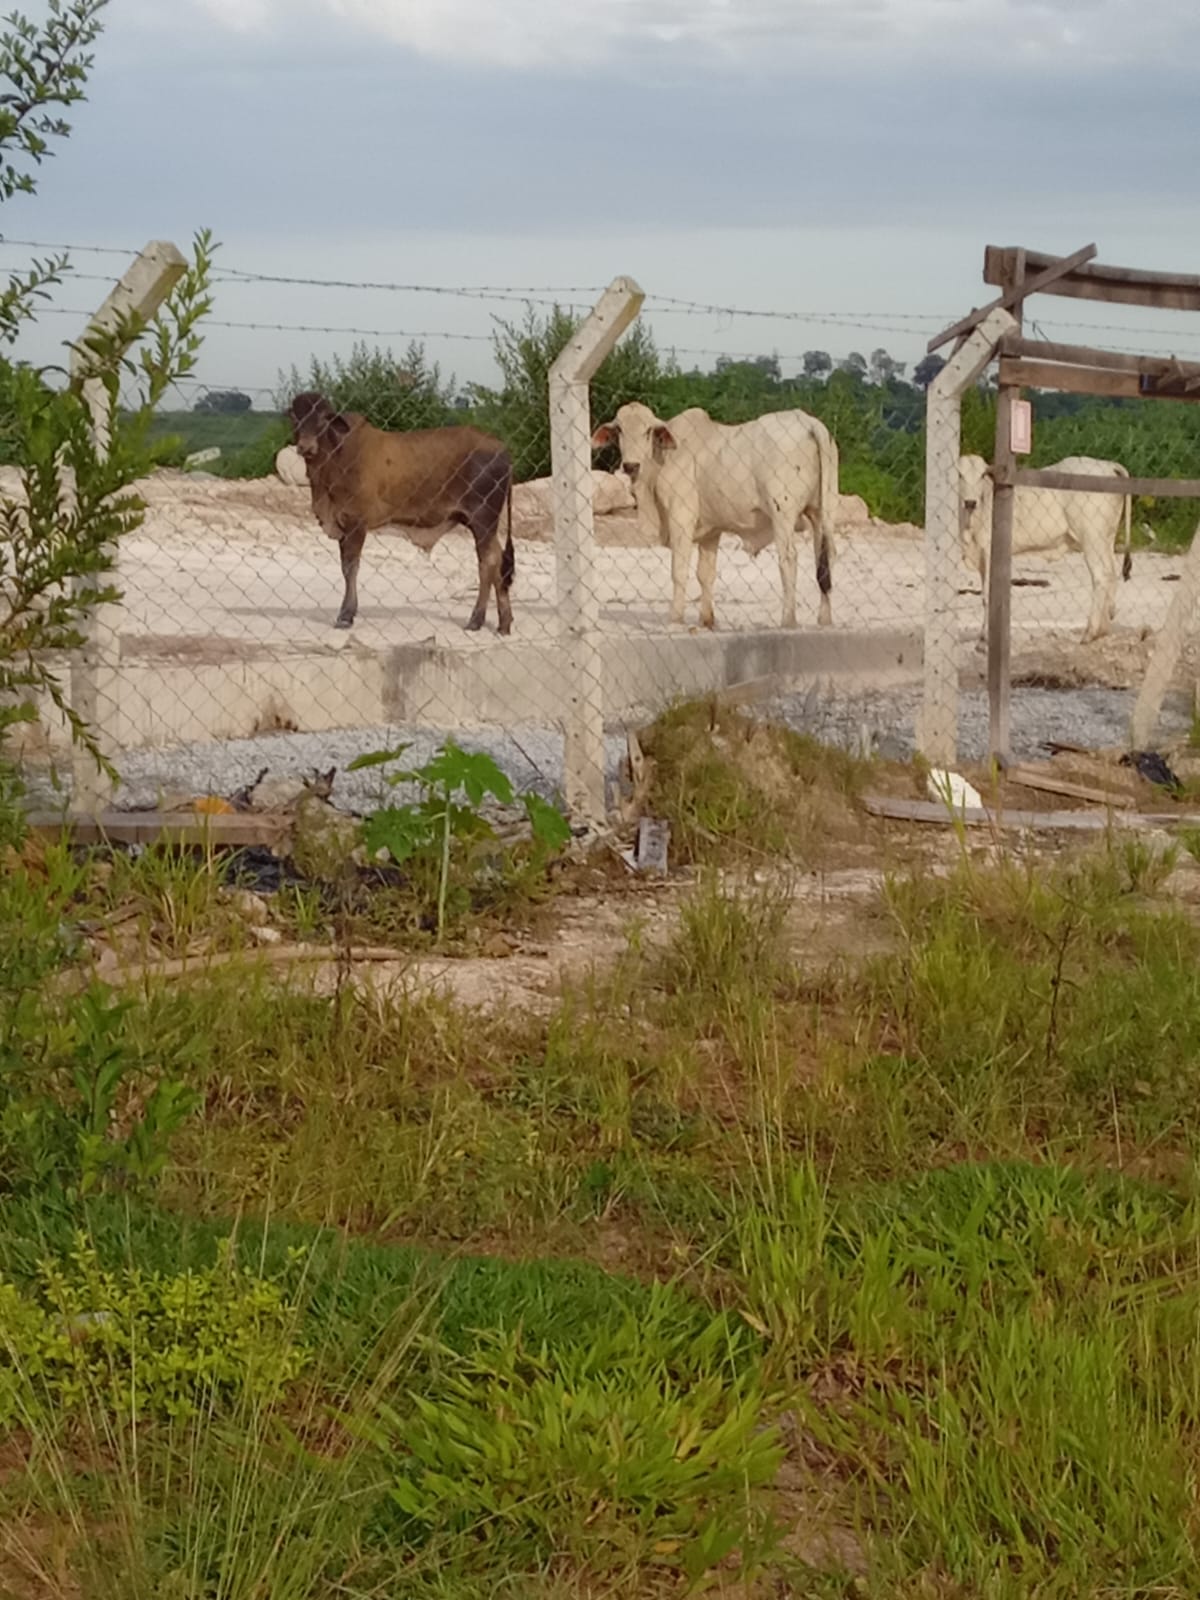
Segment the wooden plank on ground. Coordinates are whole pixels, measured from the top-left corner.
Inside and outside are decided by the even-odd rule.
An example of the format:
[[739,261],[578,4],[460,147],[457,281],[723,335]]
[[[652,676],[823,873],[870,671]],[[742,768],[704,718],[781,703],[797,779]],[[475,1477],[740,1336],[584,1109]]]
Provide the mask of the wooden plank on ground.
[[1084,785],[1054,776],[1038,769],[1017,764],[1007,767],[1004,775],[1006,780],[1024,788],[1080,800],[1085,802],[1127,810],[1134,810],[1135,802],[1129,794]]
[[172,843],[176,844],[230,846],[271,846],[288,838],[294,821],[290,815],[278,813],[207,814],[192,812],[122,812],[110,811],[91,816],[67,817],[55,812],[31,812],[25,820],[32,831],[57,837],[65,833],[77,844],[119,843],[124,844]]
[[1048,831],[1102,832],[1114,824],[1121,827],[1161,826],[1175,824],[1200,825],[1200,816],[1171,813],[1124,813],[1114,817],[1092,811],[1067,811],[1039,812],[1019,810],[966,808],[952,814],[943,803],[867,795],[861,802],[870,814],[892,820],[935,823],[945,825],[961,820],[968,826],[984,826],[995,829],[1012,828]]

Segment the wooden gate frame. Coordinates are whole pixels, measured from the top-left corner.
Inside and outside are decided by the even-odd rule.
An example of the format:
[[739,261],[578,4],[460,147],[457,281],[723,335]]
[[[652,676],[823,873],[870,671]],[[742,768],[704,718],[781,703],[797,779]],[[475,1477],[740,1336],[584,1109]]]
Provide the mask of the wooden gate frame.
[[[1003,767],[1010,759],[1011,626],[1012,533],[1016,487],[1041,487],[1104,493],[1200,499],[1200,479],[1146,478],[1107,478],[1019,467],[1011,443],[1012,408],[1024,387],[1110,397],[1200,400],[1200,364],[1162,357],[1121,354],[1097,348],[1028,339],[1021,330],[1024,302],[1036,293],[1167,310],[1200,311],[1200,275],[1179,275],[1104,265],[1095,261],[1095,244],[1061,257],[1017,247],[987,246],[982,280],[1002,291],[997,298],[928,341],[929,354],[955,339],[957,349],[994,310],[1004,309],[1016,320],[1017,330],[1000,338],[992,354],[1000,358],[996,435],[992,474],[995,483],[988,598],[989,753]],[[1144,743],[1153,727],[1200,591],[1200,539],[1194,539],[1185,560],[1185,572],[1148,669],[1130,730],[1135,745]]]

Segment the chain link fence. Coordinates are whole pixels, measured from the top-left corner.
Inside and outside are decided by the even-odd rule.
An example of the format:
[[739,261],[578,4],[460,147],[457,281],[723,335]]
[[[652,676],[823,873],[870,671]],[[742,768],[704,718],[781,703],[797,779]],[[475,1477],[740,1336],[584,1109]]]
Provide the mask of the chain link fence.
[[[81,678],[121,780],[115,803],[136,806],[240,789],[260,774],[339,770],[336,797],[355,804],[373,778],[344,771],[356,754],[411,739],[417,758],[446,738],[493,753],[518,788],[563,795],[592,820],[619,799],[629,734],[679,700],[734,690],[798,729],[867,749],[986,754],[984,586],[996,404],[989,354],[1012,320],[997,312],[947,364],[920,362],[910,373],[876,344],[870,355],[696,350],[662,334],[669,314],[710,319],[723,308],[651,298],[621,279],[591,305],[533,299],[494,323],[490,380],[458,386],[414,336],[399,356],[356,325],[312,358],[313,328],[294,329],[293,358],[275,384],[194,386],[161,421],[161,467],[142,484],[146,522],[119,550],[120,607],[104,618]],[[1128,504],[1133,575],[1123,580],[1125,505],[1121,497],[1020,491],[1013,543],[1013,745],[1029,754],[1045,731],[1021,693],[1132,680],[1134,644],[1160,625],[1198,507],[1179,500]],[[1195,456],[1195,409],[1151,401],[1112,405],[1035,395],[1031,465],[1108,461],[1136,476],[1184,475]],[[65,732],[52,716],[23,750],[30,775],[65,754]],[[837,337],[871,346],[880,325],[849,321]]]
[[[594,318],[637,309],[641,292],[617,285],[588,321],[577,308],[529,308],[524,322],[501,322],[493,344],[501,381],[456,390],[415,340],[400,358],[361,339],[343,354],[295,364],[274,389],[216,386],[189,394],[190,414],[162,419],[164,465],[142,484],[146,521],[119,549],[120,606],[104,618],[86,678],[103,744],[121,776],[117,804],[150,805],[206,793],[229,795],[266,769],[299,773],[339,767],[339,798],[374,780],[344,773],[353,755],[406,739],[428,748],[447,738],[492,752],[518,787],[563,794],[593,821],[619,797],[627,734],[679,700],[748,686],[796,725],[817,729],[829,715],[856,738],[855,695],[875,684],[920,675],[923,389],[905,380],[883,350],[840,367],[820,351],[791,376],[777,357],[699,362],[659,351],[643,320],[595,346],[594,370],[566,369]],[[48,748],[26,747],[28,759],[62,756],[66,732],[49,716]]]

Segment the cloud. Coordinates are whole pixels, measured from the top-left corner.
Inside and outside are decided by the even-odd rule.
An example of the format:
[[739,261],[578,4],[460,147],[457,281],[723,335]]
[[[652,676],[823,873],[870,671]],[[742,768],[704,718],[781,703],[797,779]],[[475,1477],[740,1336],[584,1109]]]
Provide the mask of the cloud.
[[269,30],[293,39],[308,17],[368,38],[382,38],[420,56],[468,65],[518,69],[578,69],[610,63],[631,65],[677,61],[789,69],[835,60],[868,63],[896,52],[933,64],[955,59],[1000,67],[1005,60],[1066,72],[1166,59],[1200,43],[1200,8],[1191,0],[966,0],[590,0],[583,4],[552,0],[322,0],[187,0],[194,14],[231,31]]

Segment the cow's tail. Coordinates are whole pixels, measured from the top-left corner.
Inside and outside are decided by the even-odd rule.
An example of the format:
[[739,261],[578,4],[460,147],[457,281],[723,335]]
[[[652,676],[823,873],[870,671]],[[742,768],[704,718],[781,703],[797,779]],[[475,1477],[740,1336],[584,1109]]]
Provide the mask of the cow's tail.
[[513,536],[513,478],[510,471],[507,494],[507,540],[502,557],[501,574],[501,587],[507,591],[511,588],[515,575],[515,554]]
[[831,569],[834,553],[834,533],[837,521],[839,501],[839,463],[837,446],[828,428],[819,422],[816,431],[820,472],[817,571],[818,586],[822,595],[829,595],[832,585]]
[[[1128,581],[1131,576],[1132,568],[1131,545],[1131,518],[1132,496],[1127,494],[1124,498],[1124,552],[1122,570],[1123,581]],[[1118,474],[1127,478],[1129,474],[1127,469],[1119,463],[1113,463],[1117,468]]]

